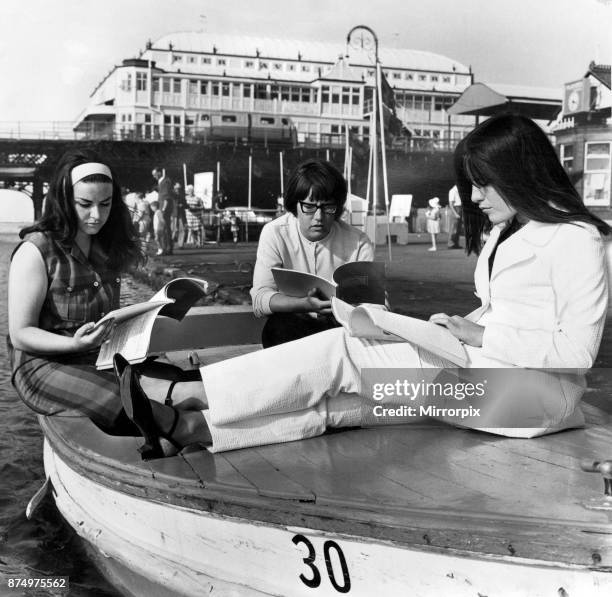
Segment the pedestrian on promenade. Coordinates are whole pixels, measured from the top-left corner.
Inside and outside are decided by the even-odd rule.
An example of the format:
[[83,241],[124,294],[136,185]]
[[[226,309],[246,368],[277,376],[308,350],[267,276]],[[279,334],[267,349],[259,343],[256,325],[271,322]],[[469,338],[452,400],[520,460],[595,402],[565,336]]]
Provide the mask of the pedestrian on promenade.
[[429,207],[426,211],[426,222],[427,232],[430,234],[432,245],[428,250],[433,251],[437,250],[436,238],[440,231],[441,210],[440,205],[440,201],[438,197],[435,197],[429,200]]
[[173,238],[173,242],[177,243],[179,247],[183,247],[187,238],[186,204],[185,194],[180,183],[176,182],[173,187],[174,193],[173,229],[174,231]]
[[193,185],[186,185],[186,213],[187,229],[188,233],[187,242],[197,247],[202,247],[204,238],[202,214],[203,212],[203,200],[195,195]]
[[152,170],[152,174],[157,182],[159,208],[163,216],[165,224],[165,230],[163,240],[163,244],[160,255],[173,255],[173,240],[172,217],[174,210],[174,191],[172,182],[165,174],[165,170],[158,166]]
[[158,248],[156,254],[158,256],[165,255],[163,247],[164,247],[166,242],[166,222],[162,212],[159,207],[159,202],[154,201],[149,205],[152,213],[152,222],[155,240]]
[[[579,404],[584,388],[580,383],[565,383],[563,369],[586,370],[592,366],[601,340],[608,304],[608,284],[602,235],[610,234],[610,226],[588,211],[570,181],[545,133],[530,119],[506,114],[488,119],[473,130],[456,148],[456,177],[465,214],[467,250],[479,253],[474,279],[481,306],[465,317],[440,313],[430,317],[464,344],[468,368],[497,368],[540,369],[550,385],[543,385],[544,396],[508,385],[499,395],[487,396],[493,414],[498,406],[509,413],[509,425],[486,425],[486,415],[474,427],[513,437],[531,437],[583,424],[584,420]],[[127,411],[150,432],[149,442],[158,444],[157,454],[163,453],[157,436],[170,437],[180,445],[206,440],[213,452],[294,440],[322,434],[327,427],[357,426],[362,424],[363,400],[371,398],[360,377],[363,368],[456,368],[453,363],[411,343],[371,340],[351,336],[341,327],[200,368],[202,382],[193,400],[202,411],[190,411],[189,427],[179,422],[188,414],[148,399],[136,373],[127,365],[122,380],[122,397]],[[462,419],[446,414],[441,420],[466,426]],[[492,230],[484,245],[482,231]],[[313,203],[317,213],[323,204]]]
[[461,248],[460,241],[460,237],[462,233],[462,207],[460,195],[456,185],[454,185],[449,191],[448,195],[449,201],[450,220],[449,223],[450,228],[448,232],[448,249],[457,249]]

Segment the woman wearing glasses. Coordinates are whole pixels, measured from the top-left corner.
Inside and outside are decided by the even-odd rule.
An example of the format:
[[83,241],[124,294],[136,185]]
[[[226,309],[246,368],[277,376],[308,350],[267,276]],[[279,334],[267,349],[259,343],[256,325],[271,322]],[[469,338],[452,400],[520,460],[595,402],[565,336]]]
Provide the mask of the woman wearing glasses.
[[342,175],[331,163],[320,160],[308,160],[297,167],[292,173],[288,182],[285,200],[286,213],[265,226],[260,237],[251,293],[254,312],[257,317],[268,316],[262,335],[262,343],[265,348],[293,340],[332,328],[337,325],[331,314],[331,303],[319,296],[317,289],[313,288],[304,297],[292,297],[279,292],[272,274],[273,267],[303,271],[331,280],[336,268],[348,262],[373,260],[374,252],[372,244],[364,233],[340,220],[347,195],[347,185]]

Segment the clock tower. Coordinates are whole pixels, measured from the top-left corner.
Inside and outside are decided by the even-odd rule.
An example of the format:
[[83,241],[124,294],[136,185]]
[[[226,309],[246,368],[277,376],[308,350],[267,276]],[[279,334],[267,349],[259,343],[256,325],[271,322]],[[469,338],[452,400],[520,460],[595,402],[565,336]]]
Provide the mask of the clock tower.
[[563,116],[572,116],[589,110],[589,88],[588,79],[580,79],[580,80],[565,84],[563,111]]

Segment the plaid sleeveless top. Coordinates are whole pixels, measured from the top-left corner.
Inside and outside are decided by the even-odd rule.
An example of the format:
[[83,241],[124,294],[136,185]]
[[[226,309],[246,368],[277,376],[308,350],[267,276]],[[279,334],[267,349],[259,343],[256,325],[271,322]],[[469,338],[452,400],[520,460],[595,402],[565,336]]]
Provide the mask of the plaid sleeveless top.
[[121,279],[118,272],[110,270],[107,265],[108,258],[96,241],[92,241],[89,257],[86,257],[76,245],[66,245],[53,239],[50,235],[40,232],[34,232],[25,237],[24,242],[31,242],[38,248],[45,262],[48,280],[48,290],[40,313],[39,328],[65,335],[71,335],[84,323],[97,320],[108,312],[119,307],[119,300]]

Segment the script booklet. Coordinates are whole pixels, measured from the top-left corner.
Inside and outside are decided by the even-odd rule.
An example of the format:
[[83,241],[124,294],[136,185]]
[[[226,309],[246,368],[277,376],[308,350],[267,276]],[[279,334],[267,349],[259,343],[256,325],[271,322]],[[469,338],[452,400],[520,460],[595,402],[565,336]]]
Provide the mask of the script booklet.
[[314,274],[300,271],[273,267],[271,271],[279,291],[289,296],[304,297],[313,288],[317,288],[322,298],[329,300],[333,297],[339,298],[348,303],[354,304],[365,303],[385,304],[385,262],[356,261],[344,264],[335,269],[332,281]]
[[348,331],[351,336],[390,341],[408,341],[421,347],[461,367],[465,367],[468,361],[467,354],[461,342],[444,327],[434,323],[387,311],[376,306],[361,305],[354,307],[337,298],[332,298],[332,309],[335,319]]
[[207,281],[193,278],[177,278],[168,283],[147,301],[127,306],[110,312],[96,322],[96,326],[113,319],[116,325],[109,338],[101,345],[96,364],[97,369],[108,369],[113,367],[112,359],[115,353],[119,352],[131,363],[138,363],[143,361],[147,358],[153,326],[158,316],[166,316],[180,321],[192,306],[207,293]]

